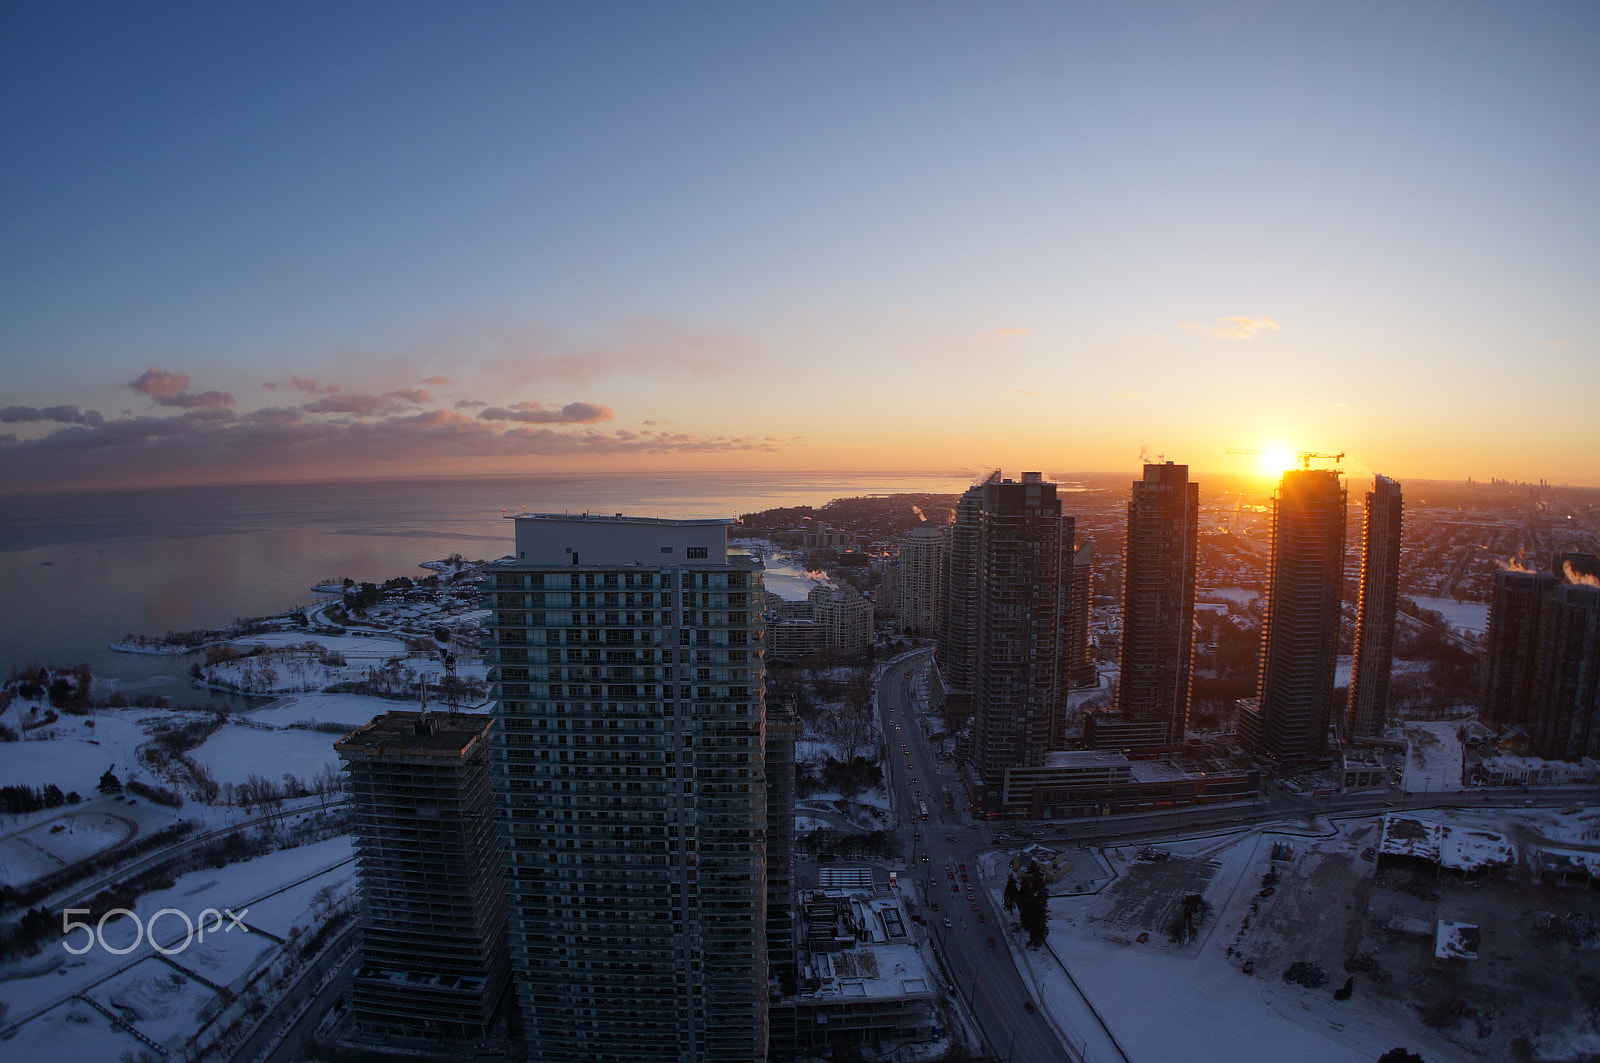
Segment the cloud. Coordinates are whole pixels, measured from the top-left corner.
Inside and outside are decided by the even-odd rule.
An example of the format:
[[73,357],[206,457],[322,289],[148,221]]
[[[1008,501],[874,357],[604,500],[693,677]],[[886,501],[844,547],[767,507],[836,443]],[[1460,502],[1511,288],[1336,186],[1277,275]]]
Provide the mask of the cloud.
[[[317,475],[337,467],[342,473],[391,474],[415,469],[421,463],[511,457],[699,453],[772,452],[782,449],[785,441],[753,436],[703,436],[650,429],[605,431],[571,427],[614,416],[609,408],[588,402],[541,409],[537,403],[504,412],[526,416],[494,421],[441,408],[358,420],[308,416],[305,407],[266,407],[239,416],[225,408],[198,408],[168,416],[131,416],[95,425],[69,425],[30,441],[0,434],[0,481],[12,487],[183,479],[239,480],[274,475]],[[354,398],[393,402],[383,396],[329,396],[312,405]],[[539,423],[538,416],[566,419]]]
[[427,404],[434,401],[429,393],[418,389],[402,389],[378,395],[354,393],[329,395],[312,403],[299,407],[306,412],[313,413],[345,414],[363,417],[398,414],[411,407]]
[[458,409],[487,407],[489,404],[483,400],[462,399],[455,402],[453,408]]
[[1252,339],[1264,330],[1281,331],[1282,327],[1272,319],[1266,318],[1238,317],[1220,317],[1215,320],[1224,324],[1189,323],[1183,324],[1182,328],[1218,338],[1239,339]]
[[1030,330],[1025,328],[1011,327],[1002,327],[993,330],[995,335],[1004,336],[1025,336],[1030,334]]
[[1130,390],[1125,390],[1115,393],[1114,397],[1118,399],[1129,400],[1142,399],[1148,397],[1144,395]]
[[1034,391],[1031,391],[1020,388],[1013,388],[1014,392],[1020,395],[1031,397],[1039,397],[1042,393]]
[[280,387],[291,388],[313,394],[324,393],[338,393],[341,389],[339,385],[323,385],[314,379],[295,376],[285,383],[275,382],[268,382],[263,385],[267,390],[275,390]]
[[164,406],[186,408],[216,408],[233,405],[234,399],[230,393],[214,391],[192,394],[187,391],[189,377],[185,374],[168,372],[155,367],[150,367],[134,381],[129,382],[127,386]]
[[96,426],[104,423],[102,415],[97,411],[92,410],[80,412],[79,407],[75,405],[59,405],[45,408],[35,408],[19,406],[11,406],[0,408],[0,423],[11,423],[45,421],[69,424]]
[[448,377],[440,376],[434,376],[422,379],[421,384],[436,387],[443,387],[452,385],[456,382]]
[[614,411],[610,407],[584,402],[576,402],[557,407],[547,407],[541,403],[522,402],[509,409],[494,407],[482,409],[477,416],[481,420],[555,424],[587,424],[616,419]]

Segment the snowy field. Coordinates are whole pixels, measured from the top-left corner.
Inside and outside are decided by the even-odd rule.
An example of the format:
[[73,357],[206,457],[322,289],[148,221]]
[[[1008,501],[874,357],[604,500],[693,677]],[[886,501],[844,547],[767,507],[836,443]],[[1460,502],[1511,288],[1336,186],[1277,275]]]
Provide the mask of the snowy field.
[[[0,780],[6,785],[41,787],[54,783],[64,792],[75,790],[85,797],[92,795],[102,774],[111,767],[120,775],[137,765],[136,748],[149,738],[140,724],[154,715],[177,719],[176,715],[148,709],[99,710],[91,716],[62,715],[56,723],[26,731],[26,741],[0,743]],[[19,706],[14,705],[3,720],[19,732]]]
[[1412,597],[1413,601],[1422,608],[1439,613],[1452,628],[1461,631],[1480,635],[1487,630],[1489,604],[1482,602],[1459,602],[1452,598]]
[[[178,1050],[219,1000],[200,978],[236,989],[280,951],[270,934],[286,935],[292,926],[308,924],[312,896],[326,885],[341,893],[353,887],[353,864],[325,871],[354,853],[350,838],[340,837],[223,867],[197,870],[181,876],[171,888],[145,894],[132,906],[139,923],[125,917],[104,923],[101,933],[106,949],[97,945],[80,955],[69,954],[58,941],[37,956],[0,967],[0,1013],[10,1022],[25,1020],[12,1040],[0,1043],[0,1059],[28,1063],[38,1060],[116,1060],[139,1044],[80,1001],[67,1000],[83,992],[171,1050]],[[255,933],[232,928],[183,943],[188,927],[182,918],[168,913],[157,922],[160,943],[172,953],[167,961],[156,957],[148,935],[140,935],[139,926],[167,907],[197,920],[205,909],[233,909]],[[71,941],[77,948],[84,933],[78,930]],[[132,947],[124,956],[108,951]]]
[[132,1025],[147,1037],[171,1049],[180,1049],[195,1027],[221,1007],[222,1001],[212,989],[155,957],[147,957],[128,969],[90,989],[85,995]]
[[313,898],[324,889],[332,887],[337,894],[354,888],[356,872],[354,863],[345,863],[355,854],[350,838],[334,839],[303,848],[306,854],[303,867],[306,873],[320,870],[322,873],[249,905],[248,924],[285,939],[298,927],[303,928],[309,924]]
[[102,811],[76,811],[69,807],[55,810],[57,816],[0,839],[0,884],[21,885],[120,843],[132,836],[137,828],[132,820]]
[[[1528,872],[1531,850],[1543,844],[1593,846],[1600,829],[1600,812],[1435,809],[1419,814],[1470,833],[1487,830],[1518,840],[1521,863],[1477,878],[1374,868],[1381,819],[1356,816],[1316,830],[1273,830],[1173,843],[1166,861],[1138,861],[1135,845],[1103,849],[1116,877],[1095,894],[1051,898],[1051,932],[1044,954],[1014,949],[1037,986],[1037,1000],[1069,1038],[1118,1057],[1062,968],[1069,969],[1131,1063],[1211,1063],[1216,1060],[1370,1063],[1392,1048],[1405,1045],[1430,1063],[1498,1063],[1513,1058],[1562,1060],[1595,1059],[1600,1041],[1588,994],[1600,965],[1599,936],[1571,945],[1532,932],[1539,919],[1568,919],[1586,927],[1600,910],[1594,891],[1543,886]],[[1442,971],[1433,963],[1431,934],[1412,938],[1387,929],[1398,916],[1430,929],[1436,919],[1459,920],[1483,928],[1482,960]],[[1172,944],[1166,934],[1183,896],[1198,893],[1214,907],[1191,944]],[[1282,978],[1297,961],[1316,965],[1327,977],[1321,988],[1307,989]],[[1353,954],[1366,958],[1352,976],[1342,964]],[[1162,1022],[1151,1022],[1150,1000],[1161,1000]],[[1353,984],[1348,1000],[1334,997],[1349,976]]]
[[[245,717],[251,723],[276,728],[283,728],[308,720],[318,723],[337,723],[353,729],[363,726],[379,715],[402,707],[402,703],[369,696],[349,694],[303,693],[283,696],[265,708],[249,712]],[[330,741],[338,737],[329,735]]]
[[244,782],[252,773],[277,782],[287,773],[309,782],[325,766],[340,767],[341,763],[332,746],[342,736],[312,731],[259,728],[230,723],[215,731],[203,745],[191,751],[190,755],[195,762],[206,767],[219,784]]
[[73,998],[23,1025],[11,1039],[0,1043],[0,1054],[10,1063],[86,1063],[138,1058],[139,1052],[148,1051],[147,1046],[119,1027],[85,1001]]

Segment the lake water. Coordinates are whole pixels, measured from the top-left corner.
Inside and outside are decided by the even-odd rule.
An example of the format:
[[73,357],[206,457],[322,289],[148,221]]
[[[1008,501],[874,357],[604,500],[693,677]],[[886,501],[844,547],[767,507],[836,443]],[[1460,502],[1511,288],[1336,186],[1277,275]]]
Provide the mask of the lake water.
[[503,478],[172,488],[0,496],[0,577],[5,607],[0,610],[0,666],[90,664],[97,675],[117,679],[121,689],[174,693],[187,661],[111,653],[106,644],[129,633],[153,635],[218,626],[238,618],[273,614],[310,600],[311,585],[331,576],[380,581],[398,575],[426,575],[417,565],[458,551],[469,558],[496,558],[509,552],[513,536],[504,516],[521,512],[595,512],[664,517],[728,517],[778,506],[818,505],[843,496],[906,492],[960,492],[969,480],[930,474],[721,473],[550,475]]

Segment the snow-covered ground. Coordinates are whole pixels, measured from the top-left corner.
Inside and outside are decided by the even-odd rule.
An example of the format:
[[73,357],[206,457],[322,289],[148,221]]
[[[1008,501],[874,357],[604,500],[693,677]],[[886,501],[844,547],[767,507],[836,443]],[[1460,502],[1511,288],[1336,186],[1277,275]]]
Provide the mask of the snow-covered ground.
[[303,781],[311,781],[326,765],[338,769],[341,763],[332,746],[342,736],[314,731],[253,727],[229,722],[214,732],[204,744],[190,752],[191,759],[208,769],[218,784],[245,782],[250,775],[258,775],[276,783],[286,774],[293,774]]
[[1197,589],[1196,596],[1197,601],[1227,602],[1239,606],[1246,606],[1262,597],[1258,591],[1235,587],[1225,587],[1223,588],[1205,588]]
[[110,768],[120,776],[137,766],[136,749],[149,738],[143,723],[152,718],[174,718],[160,710],[143,709],[99,710],[87,717],[62,714],[54,724],[23,731],[18,720],[25,714],[18,702],[0,720],[27,737],[24,741],[0,743],[0,780],[6,785],[46,786],[54,782],[63,792],[75,791],[86,797],[93,794],[102,774]]
[[1488,603],[1467,601],[1463,602],[1450,598],[1412,597],[1413,601],[1422,608],[1439,613],[1451,627],[1464,632],[1481,635],[1487,628],[1489,608]]
[[[312,897],[325,887],[340,895],[354,888],[351,839],[339,837],[216,869],[207,868],[183,874],[171,888],[144,894],[132,907],[136,920],[125,917],[105,922],[97,938],[79,929],[68,941],[82,954],[74,955],[58,941],[37,956],[0,967],[0,1011],[7,1024],[22,1023],[14,1037],[0,1046],[0,1058],[30,1063],[39,1060],[115,1060],[144,1046],[74,997],[80,993],[120,1015],[143,1034],[175,1053],[223,1000],[202,979],[236,990],[284,948],[270,936],[286,937],[292,927],[308,925]],[[207,908],[238,912],[249,933],[224,920],[225,931],[187,938],[188,926],[182,917],[168,913],[156,921],[159,944],[171,954],[164,960],[155,956],[149,934],[141,932],[162,909],[172,909],[196,921]]]
[[1402,789],[1414,793],[1461,788],[1464,747],[1460,733],[1469,716],[1456,720],[1407,722],[1404,727],[1408,748],[1402,783]]

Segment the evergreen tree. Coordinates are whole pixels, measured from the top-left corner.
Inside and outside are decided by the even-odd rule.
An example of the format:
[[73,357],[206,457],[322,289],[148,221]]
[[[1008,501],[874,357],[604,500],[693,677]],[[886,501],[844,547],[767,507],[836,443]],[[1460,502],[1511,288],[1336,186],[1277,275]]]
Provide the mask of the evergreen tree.
[[1023,871],[1018,884],[1016,901],[1020,923],[1028,935],[1027,947],[1037,949],[1043,945],[1048,934],[1048,893],[1042,869],[1035,863],[1030,863]]
[[117,794],[122,792],[123,787],[121,782],[109,768],[102,776],[97,786],[97,790],[103,794]]

